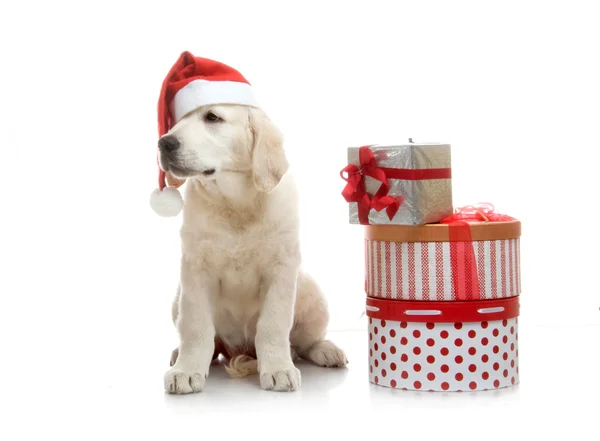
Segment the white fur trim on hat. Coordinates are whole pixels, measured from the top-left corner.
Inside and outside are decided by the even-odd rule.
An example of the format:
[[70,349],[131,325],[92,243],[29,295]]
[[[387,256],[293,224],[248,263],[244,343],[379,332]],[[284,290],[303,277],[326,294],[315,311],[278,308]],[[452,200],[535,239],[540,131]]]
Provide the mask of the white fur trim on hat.
[[176,123],[188,113],[202,106],[213,104],[237,104],[258,107],[258,103],[253,91],[252,86],[248,83],[233,81],[219,81],[193,80],[177,92],[170,104],[170,112]]
[[159,215],[165,217],[170,217],[177,216],[181,211],[183,207],[183,200],[181,195],[177,188],[173,187],[165,187],[162,191],[158,188],[153,191],[150,198],[150,204],[152,209]]

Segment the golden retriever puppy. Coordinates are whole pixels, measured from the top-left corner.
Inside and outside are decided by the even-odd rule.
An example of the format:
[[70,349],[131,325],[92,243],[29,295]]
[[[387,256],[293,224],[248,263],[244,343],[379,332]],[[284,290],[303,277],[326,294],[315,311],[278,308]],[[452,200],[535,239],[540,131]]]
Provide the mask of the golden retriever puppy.
[[296,356],[325,367],[343,367],[348,363],[344,352],[325,338],[329,319],[326,301],[318,286],[301,268],[298,209],[295,182],[290,174],[280,131],[262,110],[245,105],[212,105],[198,108],[184,117],[159,140],[159,162],[161,169],[180,180],[186,179],[181,237],[182,251],[180,283],[173,305],[173,318],[180,337],[179,347],[173,352],[171,366],[164,378],[165,390],[176,395],[202,391],[212,362],[220,353],[230,361],[226,369],[233,377],[259,373],[261,387],[268,390],[293,391],[301,386],[301,376],[293,361]]

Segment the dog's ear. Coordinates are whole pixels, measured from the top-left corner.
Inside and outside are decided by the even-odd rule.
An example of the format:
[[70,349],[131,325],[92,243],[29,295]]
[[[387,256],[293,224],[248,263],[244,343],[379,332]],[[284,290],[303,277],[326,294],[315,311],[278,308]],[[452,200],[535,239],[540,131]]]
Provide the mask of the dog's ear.
[[183,185],[186,181],[186,179],[184,178],[178,178],[174,177],[171,173],[167,171],[165,175],[167,185],[170,186],[179,187]]
[[281,132],[262,110],[256,109],[250,109],[249,116],[250,129],[253,135],[252,158],[253,179],[256,187],[259,191],[266,192],[270,192],[275,189],[289,168],[289,164],[283,146],[283,136]]

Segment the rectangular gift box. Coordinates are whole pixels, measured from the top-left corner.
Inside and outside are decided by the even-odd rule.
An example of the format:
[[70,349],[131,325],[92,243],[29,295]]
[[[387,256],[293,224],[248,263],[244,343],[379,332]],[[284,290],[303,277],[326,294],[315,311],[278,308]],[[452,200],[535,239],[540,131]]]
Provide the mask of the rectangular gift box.
[[488,222],[460,222],[419,226],[369,226],[365,228],[366,262],[365,274],[369,323],[369,357],[370,381],[377,385],[411,390],[462,391],[496,389],[519,383],[518,360],[518,324],[520,287],[519,250],[521,227],[519,220]]
[[[347,150],[349,167],[344,170],[360,178],[353,182],[357,188],[353,195],[356,201],[349,201],[349,220],[351,224],[392,225],[419,225],[437,222],[452,213],[451,156],[451,148],[450,144],[428,143],[410,143],[403,145],[382,145],[359,147],[351,147]],[[387,179],[390,188],[379,195],[388,197],[378,204],[376,200],[382,185],[382,175]],[[393,200],[399,201],[397,208],[392,209],[388,203]],[[361,197],[361,190],[368,195],[367,199]]]

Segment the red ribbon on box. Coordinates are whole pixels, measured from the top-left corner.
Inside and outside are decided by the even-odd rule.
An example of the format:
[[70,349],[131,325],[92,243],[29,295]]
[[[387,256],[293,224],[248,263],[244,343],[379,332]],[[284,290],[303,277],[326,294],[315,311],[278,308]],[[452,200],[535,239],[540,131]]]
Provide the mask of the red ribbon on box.
[[469,222],[493,222],[514,221],[515,219],[506,215],[495,213],[493,205],[489,203],[479,203],[456,209],[453,214],[441,220],[440,223],[449,225],[449,236],[451,256],[451,263],[454,287],[458,300],[473,300],[481,298],[480,288],[477,270],[476,261]]
[[[347,184],[341,193],[347,202],[356,202],[358,206],[358,215],[360,224],[369,224],[368,215],[372,208],[378,211],[385,209],[389,219],[393,218],[404,201],[404,197],[400,195],[395,197],[388,195],[390,187],[389,179],[416,180],[451,178],[451,168],[427,169],[403,169],[378,167],[374,155],[369,146],[359,147],[359,166],[351,164],[341,170],[340,175]],[[368,176],[381,182],[379,189],[372,197],[365,191],[364,176]],[[348,174],[346,178],[343,173]]]

